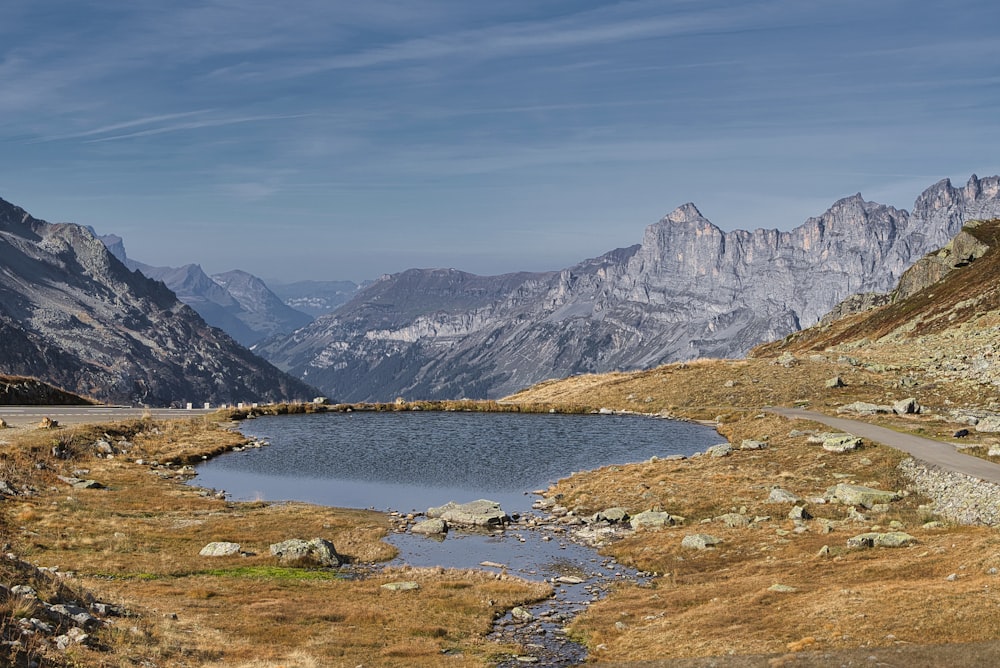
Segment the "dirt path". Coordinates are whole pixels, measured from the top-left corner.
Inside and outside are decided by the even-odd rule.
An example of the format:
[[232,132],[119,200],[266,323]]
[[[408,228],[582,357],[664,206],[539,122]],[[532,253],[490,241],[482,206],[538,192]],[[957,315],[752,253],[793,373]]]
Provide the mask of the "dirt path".
[[1000,465],[959,452],[951,444],[900,432],[855,420],[833,417],[820,413],[803,409],[778,407],[766,409],[783,417],[812,420],[855,435],[860,436],[909,453],[915,458],[929,464],[968,475],[989,482],[1000,483]]

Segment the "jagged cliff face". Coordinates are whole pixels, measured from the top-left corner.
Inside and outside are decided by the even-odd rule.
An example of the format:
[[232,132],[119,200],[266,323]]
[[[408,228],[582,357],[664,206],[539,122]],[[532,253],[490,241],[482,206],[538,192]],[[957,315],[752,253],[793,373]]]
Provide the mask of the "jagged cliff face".
[[226,334],[209,326],[166,287],[126,268],[89,230],[73,224],[50,224],[32,217],[23,210],[0,199],[0,373],[35,377],[76,393],[110,402],[164,405],[207,402],[260,401],[307,398],[315,392],[305,384],[282,373],[230,339]]
[[767,230],[722,232],[688,203],[647,228],[641,244],[586,261],[559,272],[486,277],[439,270],[413,270],[382,279],[338,311],[295,333],[289,340],[264,347],[259,351],[278,365],[342,400],[390,399],[397,395],[418,398],[498,397],[544,379],[578,373],[641,368],[688,358],[742,356],[753,346],[816,323],[824,313],[852,293],[889,290],[909,265],[956,234],[965,220],[1000,216],[1000,178],[973,179],[962,189],[942,180],[922,194],[911,213],[852,196],[836,202],[827,212],[790,231]]

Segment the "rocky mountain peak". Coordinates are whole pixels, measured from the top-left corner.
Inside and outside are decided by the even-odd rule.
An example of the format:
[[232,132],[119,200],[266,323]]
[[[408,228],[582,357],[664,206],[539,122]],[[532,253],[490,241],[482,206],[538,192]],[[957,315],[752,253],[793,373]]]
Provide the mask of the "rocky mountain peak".
[[889,290],[908,266],[955,235],[964,220],[1000,216],[999,178],[975,179],[958,191],[944,180],[919,198],[913,212],[864,200],[860,193],[838,200],[826,212],[785,233],[776,229],[724,232],[705,218],[693,203],[684,204],[646,228],[641,245],[622,249],[553,273],[496,277],[464,277],[459,286],[424,274],[401,273],[377,282],[336,313],[298,331],[289,345],[278,343],[261,352],[281,367],[320,385],[328,395],[347,400],[387,399],[400,395],[424,398],[497,397],[543,379],[581,373],[640,368],[691,358],[741,356],[759,342],[777,339],[813,323],[849,294]]
[[688,202],[678,207],[661,219],[660,223],[704,223],[708,221],[702,214],[695,204]]

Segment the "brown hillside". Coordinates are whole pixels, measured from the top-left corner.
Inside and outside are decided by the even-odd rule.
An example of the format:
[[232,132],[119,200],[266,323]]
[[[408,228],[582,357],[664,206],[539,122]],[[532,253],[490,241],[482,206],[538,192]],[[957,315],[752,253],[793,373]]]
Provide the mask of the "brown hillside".
[[987,330],[995,328],[1000,319],[1000,220],[969,222],[948,246],[923,258],[902,277],[890,303],[874,310],[841,318],[828,325],[820,325],[789,336],[782,340],[757,347],[751,353],[751,357],[771,357],[786,351],[791,352],[819,351],[850,343],[861,345],[865,342],[890,343],[959,330],[964,326]]
[[0,375],[0,405],[85,405],[95,403],[72,393],[63,391],[36,379],[14,376],[6,376]]

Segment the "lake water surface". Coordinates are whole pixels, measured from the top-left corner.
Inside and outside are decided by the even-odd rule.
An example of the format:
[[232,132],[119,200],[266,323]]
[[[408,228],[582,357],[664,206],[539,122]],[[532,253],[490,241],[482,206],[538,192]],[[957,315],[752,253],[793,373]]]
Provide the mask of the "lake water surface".
[[[226,490],[236,499],[299,500],[330,506],[422,512],[451,500],[465,502],[484,497],[499,502],[508,514],[529,512],[533,499],[529,493],[575,471],[700,451],[723,440],[713,429],[696,424],[634,416],[437,412],[357,412],[268,417],[242,422],[243,434],[272,443],[270,447],[226,454],[200,465],[194,484]],[[561,626],[616,583],[641,580],[643,576],[572,541],[566,532],[514,523],[506,531],[478,532],[450,531],[444,541],[404,532],[387,537],[400,551],[390,565],[484,568],[553,583],[554,597],[530,608],[534,621],[514,622],[510,613],[497,623],[491,636],[499,642],[520,644],[532,652],[528,659],[553,667],[580,665],[586,658],[585,648],[568,640]],[[516,657],[499,662],[501,668],[523,665]],[[569,573],[583,582],[562,583],[558,578]]]
[[441,412],[354,412],[265,417],[243,422],[240,428],[245,435],[270,442],[272,447],[225,454],[198,467],[197,485],[227,490],[234,499],[297,500],[332,506],[420,512],[451,500],[465,502],[485,497],[499,502],[508,513],[527,511],[533,499],[526,494],[576,471],[704,450],[722,440],[714,429],[691,423],[635,416]]

